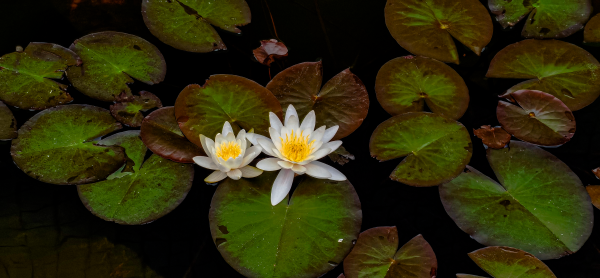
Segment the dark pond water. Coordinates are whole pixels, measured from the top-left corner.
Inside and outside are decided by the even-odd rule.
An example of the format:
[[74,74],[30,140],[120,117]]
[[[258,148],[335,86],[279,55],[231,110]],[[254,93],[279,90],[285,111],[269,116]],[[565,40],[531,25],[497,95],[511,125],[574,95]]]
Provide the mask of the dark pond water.
[[[409,54],[394,41],[385,26],[383,12],[386,0],[247,0],[252,12],[252,23],[242,28],[242,36],[219,31],[229,50],[215,53],[199,54],[183,52],[164,44],[150,34],[141,17],[141,0],[3,0],[0,4],[0,54],[13,52],[18,44],[24,47],[30,42],[52,42],[68,47],[75,39],[92,32],[108,30],[132,33],[149,41],[158,47],[167,61],[168,69],[165,81],[153,87],[138,83],[131,85],[134,91],[145,89],[159,96],[165,106],[172,106],[178,94],[188,84],[202,84],[211,74],[233,74],[247,77],[265,86],[269,79],[268,68],[254,61],[251,50],[257,47],[261,39],[280,38],[290,49],[288,59],[272,64],[271,75],[299,62],[323,60],[325,81],[348,67],[361,78],[369,91],[371,103],[369,113],[361,127],[343,141],[345,148],[356,156],[356,160],[340,167],[355,187],[362,203],[363,215],[362,230],[379,226],[397,226],[401,244],[420,233],[432,246],[437,256],[439,266],[438,277],[455,277],[454,273],[486,274],[468,258],[467,253],[483,247],[459,229],[443,209],[437,187],[415,188],[389,180],[388,176],[400,160],[380,163],[369,156],[368,142],[372,132],[377,125],[390,117],[377,102],[373,88],[376,74],[383,64],[393,58]],[[9,153],[10,142],[0,142],[0,277],[242,277],[223,260],[210,237],[208,214],[211,198],[216,188],[201,182],[210,172],[196,167],[196,181],[184,202],[170,214],[150,224],[139,226],[124,226],[104,221],[90,214],[81,203],[74,186],[57,186],[41,183],[24,174],[13,163]],[[496,53],[507,45],[521,40],[522,22],[512,30],[504,30],[494,22],[494,38],[479,58],[458,43],[461,59],[460,65],[451,65],[463,78],[469,87],[471,100],[468,111],[460,120],[469,130],[485,124],[498,125],[495,114],[498,95],[519,80],[484,79],[490,61]],[[558,148],[546,149],[569,165],[586,185],[599,183],[590,170],[600,166],[600,100],[574,114],[577,120],[577,132],[572,141]],[[600,277],[600,215],[596,209],[596,227],[588,241],[577,253],[558,260],[545,261],[558,277]],[[474,152],[470,165],[489,176],[494,176],[487,162],[481,141],[473,136]],[[93,100],[72,89],[68,92],[75,98],[74,103],[85,103],[107,108],[110,104]],[[565,40],[584,48],[600,59],[600,49],[582,45],[583,35],[580,31]],[[36,113],[12,109],[20,125]],[[337,277],[343,270],[341,264],[323,277]]]

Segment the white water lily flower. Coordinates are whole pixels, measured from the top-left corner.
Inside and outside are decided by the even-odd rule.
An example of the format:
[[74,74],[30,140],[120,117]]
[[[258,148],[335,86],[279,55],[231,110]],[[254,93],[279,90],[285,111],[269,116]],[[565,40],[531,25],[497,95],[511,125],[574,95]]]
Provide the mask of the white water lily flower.
[[193,158],[193,161],[200,166],[215,171],[207,177],[204,181],[208,183],[215,183],[229,177],[234,180],[238,180],[242,177],[247,178],[252,178],[260,175],[263,171],[254,167],[247,165],[261,153],[262,149],[258,146],[254,146],[250,147],[246,139],[246,133],[243,128],[236,137],[230,124],[227,120],[224,124],[222,132],[217,134],[214,141],[201,134],[200,139],[203,149],[208,156],[197,156]]
[[340,148],[342,141],[330,141],[339,129],[338,125],[328,128],[322,126],[315,130],[316,117],[314,111],[310,111],[300,125],[297,113],[293,105],[289,105],[285,117],[285,125],[283,125],[277,116],[271,111],[269,115],[271,127],[269,128],[270,138],[256,134],[247,134],[247,138],[255,145],[259,145],[263,148],[263,152],[274,157],[264,159],[258,162],[257,168],[267,171],[281,170],[275,180],[271,191],[271,202],[273,206],[282,201],[289,192],[295,174],[306,174],[316,178],[340,181],[346,180],[345,176],[339,171],[333,167],[315,160],[317,160]]

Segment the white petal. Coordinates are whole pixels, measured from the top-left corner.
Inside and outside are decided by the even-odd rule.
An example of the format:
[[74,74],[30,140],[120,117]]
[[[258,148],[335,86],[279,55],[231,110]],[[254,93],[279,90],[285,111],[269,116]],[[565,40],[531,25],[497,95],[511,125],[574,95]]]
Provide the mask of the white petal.
[[226,166],[232,169],[236,169],[240,167],[242,165],[244,157],[241,155],[237,156],[239,157],[233,158],[229,158],[225,163]]
[[331,127],[325,130],[325,132],[322,139],[321,140],[325,143],[329,142],[335,135],[337,132],[339,128],[339,126],[337,125],[332,127]]
[[274,154],[274,156],[282,160],[289,161],[287,158],[282,155],[280,151],[279,151],[275,148],[274,148],[271,150]]
[[256,137],[257,139],[256,135],[258,134],[252,133],[247,133],[246,135],[246,139],[252,143],[253,145],[257,145],[258,143],[256,141]]
[[217,157],[217,161],[218,161],[220,166],[221,166],[219,170],[220,170],[224,172],[229,172],[231,169],[232,168],[227,165],[230,164],[223,159],[219,157]]
[[240,130],[240,131],[236,137],[236,140],[245,141],[244,139],[246,138],[246,133],[244,129]]
[[313,148],[310,154],[312,154],[319,150],[322,147],[323,143],[323,142],[319,140],[320,141],[315,141],[315,142],[312,147],[313,147]]
[[325,132],[325,126],[322,126],[312,132],[309,138],[309,142],[311,142],[313,140],[317,141],[321,141]]
[[215,147],[220,146],[221,144],[226,142],[227,141],[225,137],[220,133],[218,133],[215,138]]
[[273,206],[274,206],[281,202],[286,197],[290,190],[292,185],[294,176],[294,171],[286,169],[282,169],[277,176],[274,182],[272,187],[271,198],[271,202]]
[[262,148],[265,153],[271,156],[276,156],[272,151],[275,147],[271,139],[269,139],[263,136],[264,137],[258,137],[257,140],[258,143]]
[[262,148],[258,146],[254,146],[249,148],[246,150],[245,158],[244,156],[241,166],[240,164],[240,167],[243,167],[247,165],[251,162],[261,153],[262,149]]
[[258,168],[265,171],[273,171],[281,169],[281,166],[276,162],[281,161],[281,160],[277,158],[267,158],[258,162],[256,166]]
[[278,116],[274,113],[273,112],[269,112],[269,114],[270,126],[274,128],[278,131],[278,133],[280,132],[283,125],[281,121]]
[[306,167],[306,174],[313,177],[321,179],[328,179],[332,177],[332,175],[327,169],[315,164],[311,163],[307,164],[303,166]]
[[329,148],[322,148],[312,154],[302,162],[298,164],[303,165],[312,161],[317,160],[327,155],[331,152]]
[[310,164],[319,166],[329,171],[331,175],[330,180],[338,181],[342,181],[347,179],[345,175],[335,168],[327,164],[318,161],[314,161],[310,163]]
[[335,141],[329,142],[323,145],[322,148],[326,148],[330,149],[330,153],[336,150],[342,145],[342,141],[341,140],[337,140]]
[[293,115],[287,118],[286,119],[285,127],[287,127],[290,131],[299,129],[299,121],[297,116],[295,115]]
[[307,170],[306,167],[302,166],[303,165],[294,164],[292,168],[293,171],[298,174],[304,174],[306,171]]
[[226,140],[228,141],[226,142],[231,142],[236,140],[236,138],[233,132],[229,132],[229,133],[226,134],[228,135],[224,135]]
[[272,127],[269,128],[270,136],[271,138],[273,143],[277,149],[281,149],[282,147],[282,141],[280,137],[279,136],[280,133],[274,128]]
[[[310,132],[314,131],[315,126],[316,118],[314,110],[311,110],[305,117],[302,122],[300,128],[301,130],[306,131],[310,131]],[[309,134],[305,134],[303,135],[307,135]]]
[[287,123],[285,125],[287,126],[288,119],[293,115],[298,119],[298,115],[294,107],[290,104],[287,109],[285,116],[285,121],[283,122]]
[[246,166],[239,169],[242,173],[242,177],[247,178],[253,178],[258,176],[262,174],[263,172],[263,171],[257,168],[250,166]]
[[206,147],[206,149],[204,149],[208,156],[211,156],[215,153],[211,151],[215,148],[215,142],[211,139],[207,137],[204,137],[204,144],[202,145],[203,149],[205,145]]
[[215,171],[212,173],[207,177],[206,177],[204,181],[208,183],[214,183],[222,180],[226,178],[227,177],[227,173],[222,171]]
[[207,155],[209,157],[211,156],[210,151],[209,153],[208,148],[206,144],[206,138],[204,135],[200,134],[199,137],[201,144],[201,146],[203,150]]
[[212,158],[204,156],[195,156],[197,157],[193,157],[193,161],[200,166],[211,170],[218,170],[219,168],[214,162]]
[[220,133],[224,136],[227,136],[228,133],[233,133],[233,130],[229,122],[227,121],[225,121],[222,131],[222,133]]
[[294,165],[294,164],[287,161],[283,161],[281,160],[277,162],[281,168],[287,169],[291,169]]
[[241,170],[237,169],[234,169],[228,172],[227,171],[227,176],[234,180],[238,180],[242,177],[242,173]]

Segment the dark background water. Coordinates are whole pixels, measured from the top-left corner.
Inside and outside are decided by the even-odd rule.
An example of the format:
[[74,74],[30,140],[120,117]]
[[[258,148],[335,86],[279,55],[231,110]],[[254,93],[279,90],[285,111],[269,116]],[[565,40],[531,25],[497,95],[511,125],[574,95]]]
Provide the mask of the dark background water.
[[[397,226],[401,245],[420,233],[430,243],[438,258],[438,277],[454,277],[455,272],[486,275],[466,254],[483,247],[459,229],[443,209],[437,187],[415,188],[392,181],[387,177],[401,160],[379,163],[369,155],[368,143],[372,132],[377,125],[390,117],[376,101],[374,89],[375,76],[382,65],[393,58],[410,54],[396,43],[387,30],[384,20],[385,0],[247,0],[252,12],[252,23],[242,28],[241,36],[218,30],[229,50],[220,52],[201,54],[179,51],[159,41],[145,27],[141,14],[141,0],[2,0],[0,4],[0,54],[12,53],[17,45],[25,46],[30,42],[51,42],[67,47],[76,39],[91,32],[111,30],[131,33],[146,39],[158,47],[167,61],[168,71],[164,82],[151,87],[137,82],[130,87],[135,91],[145,89],[159,96],[165,106],[172,106],[178,94],[188,84],[202,84],[211,74],[235,74],[254,80],[263,85],[269,81],[268,68],[254,61],[251,50],[259,46],[259,40],[277,38],[289,47],[289,58],[271,65],[272,76],[285,68],[300,62],[322,60],[324,68],[324,82],[348,67],[359,76],[368,89],[371,102],[368,116],[360,128],[343,140],[345,148],[356,156],[356,160],[337,168],[344,172],[355,187],[362,203],[363,215],[362,230],[379,226]],[[210,172],[196,167],[195,182],[186,200],[171,213],[150,224],[139,226],[123,226],[102,220],[94,216],[81,204],[74,186],[58,186],[41,183],[26,175],[15,166],[9,154],[10,142],[0,142],[0,277],[242,277],[223,260],[210,237],[208,214],[211,198],[216,188],[201,182]],[[521,40],[522,22],[511,30],[504,30],[494,21],[494,37],[479,58],[457,42],[461,58],[460,65],[450,65],[463,77],[469,89],[471,100],[468,110],[460,120],[469,131],[484,124],[498,125],[495,112],[499,94],[520,80],[488,79],[484,77],[490,61],[498,51],[510,44]],[[578,131],[570,142],[558,148],[546,149],[569,165],[586,185],[600,183],[590,171],[600,165],[600,123],[599,118],[600,100],[575,113]],[[556,260],[544,261],[558,277],[600,277],[600,220],[596,209],[596,226],[587,243],[575,254]],[[475,151],[469,164],[490,177],[495,177],[485,158],[485,151],[479,139],[472,137]],[[69,92],[75,99],[74,103],[85,103],[107,108],[111,104],[92,100],[70,87]],[[582,45],[583,32],[579,32],[564,40],[582,47],[600,59],[600,49]],[[37,112],[12,109],[20,126]],[[322,277],[336,277],[344,270],[341,265]]]

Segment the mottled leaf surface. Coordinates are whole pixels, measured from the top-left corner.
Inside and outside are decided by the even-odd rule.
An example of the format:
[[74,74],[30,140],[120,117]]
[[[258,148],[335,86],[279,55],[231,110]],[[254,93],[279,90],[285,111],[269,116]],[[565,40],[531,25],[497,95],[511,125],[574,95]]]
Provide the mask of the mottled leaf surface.
[[156,47],[147,41],[139,37],[124,33],[108,31],[89,34],[76,40],[69,48],[79,55],[83,61],[82,67],[71,67],[67,72],[67,76],[75,88],[87,96],[104,101],[114,101],[123,93],[125,97],[131,97],[131,90],[127,84],[133,83],[134,79],[150,85],[163,81],[166,73],[166,63],[164,57]]
[[112,115],[120,122],[128,126],[133,127],[140,127],[144,118],[143,112],[153,108],[161,108],[162,104],[159,98],[155,95],[149,92],[145,91],[141,91],[139,96],[133,96],[123,101],[114,104],[110,106],[110,110]]
[[468,167],[468,171],[449,182],[439,187],[441,200],[447,212],[460,228],[481,244],[492,246],[509,246],[529,252],[541,259],[554,259],[576,252],[583,245],[590,235],[593,224],[593,213],[589,198],[578,177],[570,170],[568,166],[551,154],[531,144],[519,141],[511,141],[509,148],[497,150],[487,149],[488,160],[500,183],[496,182],[473,168]]
[[469,94],[467,86],[460,75],[450,67],[443,63],[433,59],[425,57],[404,56],[391,60],[382,66],[377,75],[375,89],[378,101],[386,111],[392,115],[396,115],[408,112],[423,112],[425,103],[435,113],[441,114],[449,118],[459,120],[468,108],[469,100]]
[[328,127],[339,125],[338,131],[333,140],[344,138],[356,130],[362,123],[368,112],[369,100],[367,91],[361,80],[347,69],[339,73],[331,79],[321,88],[322,80],[322,62],[306,62],[295,65],[284,70],[275,76],[266,86],[278,99],[283,108],[287,108],[290,104],[294,105],[301,120],[311,110],[315,111],[317,128],[324,125]]
[[11,111],[4,103],[0,101],[0,140],[9,140],[13,139],[17,137],[17,123],[15,117]]
[[494,277],[535,278],[556,278],[552,271],[541,261],[533,255],[518,249],[507,247],[494,246],[477,250],[468,254],[471,259],[479,266],[488,273]]
[[600,209],[600,186],[598,185],[588,185],[590,186],[586,186],[586,190],[588,193],[591,199],[592,204],[597,208]]
[[585,26],[584,31],[584,43],[586,43],[595,44],[600,43],[600,15],[597,14],[590,19]]
[[23,51],[10,53],[0,57],[0,100],[11,106],[23,109],[34,110],[40,110],[71,102],[73,99],[66,91],[67,86],[52,79],[61,79],[65,70],[69,67],[79,65],[81,62],[79,56],[72,51],[56,44],[32,42]]
[[491,40],[493,29],[491,18],[486,8],[478,0],[458,0],[454,1],[436,0],[388,0],[385,9],[385,20],[387,27],[391,34],[402,47],[413,54],[430,57],[443,62],[459,63],[459,58],[453,38],[457,40],[479,55],[483,49]]
[[402,157],[406,157],[390,175],[391,179],[413,186],[435,186],[452,179],[460,174],[472,156],[472,145],[469,133],[462,124],[437,114],[424,112],[409,112],[391,118],[380,124],[372,134],[369,147],[372,156],[381,161],[385,161]]
[[16,165],[28,175],[43,182],[55,184],[77,184],[93,182],[104,179],[125,164],[125,155],[122,148],[117,146],[103,146],[96,144],[98,138],[121,128],[120,124],[110,115],[109,111],[98,107],[87,105],[64,105],[42,111],[31,118],[18,130],[18,138],[12,141],[11,154]]
[[484,144],[489,147],[495,149],[500,149],[505,147],[511,139],[511,135],[504,130],[500,127],[493,127],[493,128],[489,125],[485,125],[478,129],[474,129],[473,134],[481,139]]
[[246,277],[319,277],[339,264],[349,252],[358,236],[362,220],[362,213],[359,200],[353,187],[348,181],[338,182],[303,176],[290,201],[284,200],[275,206],[271,206],[270,197],[271,188],[277,172],[266,172],[258,177],[250,179],[241,179],[237,181],[228,179],[219,185],[212,200],[209,216],[213,240],[224,259],[235,269]]
[[259,63],[269,66],[276,59],[280,59],[288,55],[288,50],[285,44],[274,39],[269,40],[260,40],[261,46],[253,50],[254,56]]
[[530,79],[514,86],[507,91],[511,93],[522,89],[537,90],[551,94],[559,99],[573,111],[579,110],[593,102],[600,94],[600,64],[590,53],[579,47],[569,43],[556,40],[526,40],[509,45],[498,52],[491,62],[486,77],[499,78]]

